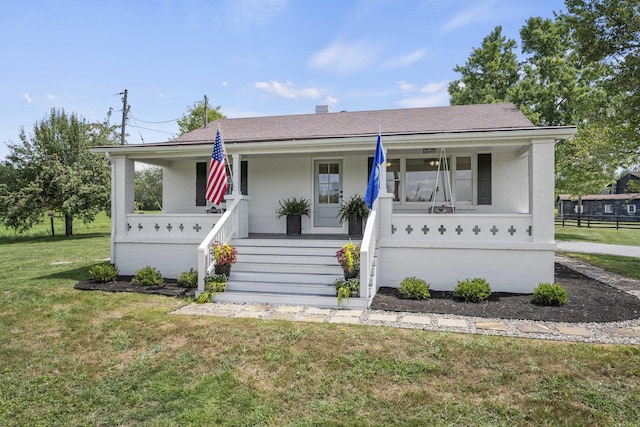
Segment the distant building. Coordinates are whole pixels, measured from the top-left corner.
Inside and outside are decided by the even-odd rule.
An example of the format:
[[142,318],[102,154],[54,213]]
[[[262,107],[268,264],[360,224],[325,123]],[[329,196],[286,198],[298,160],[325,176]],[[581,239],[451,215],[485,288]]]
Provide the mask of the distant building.
[[615,184],[610,185],[611,189],[610,194],[619,194],[632,193],[629,190],[629,184],[636,181],[640,180],[640,172],[631,172],[618,179]]
[[605,216],[625,216],[640,219],[640,193],[627,193],[625,194],[611,194],[587,195],[582,197],[580,211],[578,205],[578,199],[567,194],[558,195],[557,202],[558,215],[570,215],[579,213],[583,215],[607,217]]

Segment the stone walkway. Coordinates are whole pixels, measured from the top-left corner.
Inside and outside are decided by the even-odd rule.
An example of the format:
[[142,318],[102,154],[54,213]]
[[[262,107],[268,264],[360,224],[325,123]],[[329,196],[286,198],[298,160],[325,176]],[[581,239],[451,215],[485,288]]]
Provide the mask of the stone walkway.
[[[629,321],[602,323],[564,323],[507,319],[491,319],[474,317],[424,313],[393,312],[370,310],[329,309],[305,306],[282,306],[217,303],[198,304],[192,303],[177,310],[173,314],[210,316],[232,318],[250,318],[266,320],[281,320],[299,322],[314,322],[382,326],[452,332],[510,336],[550,340],[626,344],[640,344],[640,318]],[[607,272],[591,265],[567,257],[557,256],[555,260],[581,273],[628,292],[640,298],[640,282]]]

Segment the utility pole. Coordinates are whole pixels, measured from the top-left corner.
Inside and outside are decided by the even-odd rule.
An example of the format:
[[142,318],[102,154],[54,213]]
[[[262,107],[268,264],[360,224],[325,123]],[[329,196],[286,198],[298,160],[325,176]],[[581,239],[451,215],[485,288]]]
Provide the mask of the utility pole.
[[208,99],[207,95],[204,95],[204,127],[206,127],[208,123]]
[[125,127],[129,109],[129,105],[127,104],[127,100],[128,90],[126,89],[120,94],[123,94],[123,105],[122,114],[121,135],[121,145],[125,145]]

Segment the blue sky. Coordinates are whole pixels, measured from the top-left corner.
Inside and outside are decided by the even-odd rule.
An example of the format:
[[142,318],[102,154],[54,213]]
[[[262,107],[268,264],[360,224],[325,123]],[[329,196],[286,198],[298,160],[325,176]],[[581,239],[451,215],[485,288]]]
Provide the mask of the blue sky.
[[120,93],[127,88],[131,119],[127,122],[128,143],[165,141],[177,133],[176,120],[205,95],[228,117],[312,113],[318,104],[328,104],[333,111],[353,111],[449,105],[446,86],[460,76],[452,68],[465,62],[469,55],[497,25],[502,25],[504,34],[519,41],[518,33],[528,16],[550,17],[565,7],[562,0],[135,0],[108,0],[101,2],[85,0],[5,0],[0,13],[0,57],[2,61],[0,92],[0,160],[7,155],[6,141],[17,142],[21,126],[30,134],[35,123],[44,118],[52,107],[63,108],[90,121],[103,121],[109,108],[115,109],[110,121],[120,124],[122,104]]

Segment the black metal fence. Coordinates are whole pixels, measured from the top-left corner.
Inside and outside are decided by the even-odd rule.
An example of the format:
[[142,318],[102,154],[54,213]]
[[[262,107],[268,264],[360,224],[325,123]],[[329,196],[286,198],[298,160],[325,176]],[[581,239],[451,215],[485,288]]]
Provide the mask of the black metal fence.
[[568,227],[605,228],[614,229],[640,229],[640,217],[622,216],[613,216],[611,215],[605,216],[585,215],[571,214],[567,214],[563,215],[557,215],[555,218],[555,223],[557,226]]

